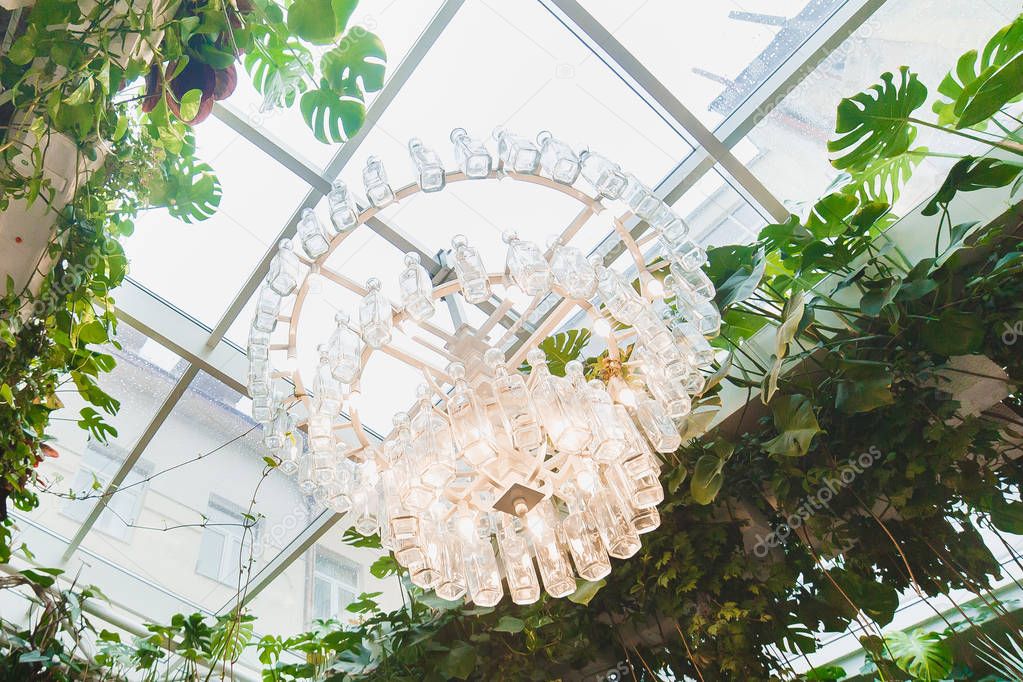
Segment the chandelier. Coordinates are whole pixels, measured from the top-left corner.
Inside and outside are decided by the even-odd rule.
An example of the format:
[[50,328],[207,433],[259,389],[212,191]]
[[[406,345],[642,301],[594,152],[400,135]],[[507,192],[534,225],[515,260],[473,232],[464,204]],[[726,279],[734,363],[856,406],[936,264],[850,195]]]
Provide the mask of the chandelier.
[[[664,499],[657,453],[673,453],[681,444],[680,431],[715,353],[706,339],[717,335],[721,322],[711,281],[701,269],[707,254],[688,237],[689,227],[645,185],[608,158],[587,150],[579,152],[544,131],[534,141],[500,129],[494,132],[496,159],[483,142],[456,128],[450,136],[459,171],[447,171],[439,155],[415,138],[407,145],[417,182],[394,191],[379,159],[370,156],[362,175],[368,206],[362,209],[343,181],[335,181],[327,198],[331,220],[324,225],[310,208],[301,215],[295,239],[281,241],[259,293],[248,340],[249,384],[253,417],[264,426],[264,443],[298,484],[366,536],[377,533],[415,585],[448,600],[467,599],[480,606],[495,606],[506,594],[519,605],[537,601],[542,588],[553,597],[566,597],[577,589],[576,576],[595,582],[611,572],[610,557],[625,559],[639,551],[642,536],[660,524],[657,506]],[[400,301],[388,300],[375,277],[362,286],[327,266],[328,255],[383,208],[416,194],[438,192],[451,183],[501,178],[531,183],[560,192],[584,204],[582,218],[614,207],[614,229],[633,260],[628,275],[606,266],[601,256],[588,257],[570,242],[581,221],[577,220],[546,249],[508,233],[504,270],[495,271],[465,236],[456,236],[444,258],[450,273],[435,283],[415,252],[406,255],[399,279]],[[389,386],[361,384],[362,369],[379,353],[387,353],[416,368],[424,377],[413,404],[394,414],[392,430],[381,443],[369,438],[358,416],[362,390],[386,395]],[[308,377],[297,367],[295,338],[316,277],[331,280],[361,296],[356,310],[337,312],[332,333],[318,346],[319,362]],[[590,318],[598,350],[607,354],[595,370],[573,360],[553,374],[539,345],[568,314],[582,311]],[[470,305],[491,305],[491,317],[479,328],[463,324],[451,335],[432,322],[440,299],[460,295]],[[509,308],[493,305],[496,291],[521,290],[532,301],[496,346],[490,347],[487,332]],[[426,347],[442,346],[446,367],[419,361],[394,342],[411,328]],[[548,309],[524,341],[518,341],[526,316]],[[658,261],[670,274],[648,268],[643,246],[664,256]],[[638,219],[652,228],[638,241],[628,230]],[[356,438],[341,437],[350,428]]]

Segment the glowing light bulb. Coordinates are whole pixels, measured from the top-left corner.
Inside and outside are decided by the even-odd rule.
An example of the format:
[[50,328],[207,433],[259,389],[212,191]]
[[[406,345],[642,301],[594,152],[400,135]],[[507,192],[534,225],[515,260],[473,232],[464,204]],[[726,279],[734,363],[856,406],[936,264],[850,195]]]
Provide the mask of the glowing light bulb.
[[595,480],[592,472],[588,470],[583,470],[577,474],[577,484],[582,490],[588,493],[592,493],[595,488]]
[[650,297],[657,298],[663,297],[665,291],[663,283],[659,280],[655,278],[651,278],[647,283],[647,292]]
[[622,404],[628,407],[636,407],[636,396],[634,391],[630,388],[626,387],[619,392],[618,401]]
[[595,334],[602,337],[607,337],[611,332],[611,326],[607,319],[601,316],[596,318],[593,324],[592,329]]
[[467,540],[472,538],[474,531],[474,524],[472,519],[467,516],[461,516],[457,522],[457,530],[462,537]]
[[544,520],[540,514],[530,514],[528,518],[527,523],[530,531],[534,536],[539,537],[546,531],[546,525]]

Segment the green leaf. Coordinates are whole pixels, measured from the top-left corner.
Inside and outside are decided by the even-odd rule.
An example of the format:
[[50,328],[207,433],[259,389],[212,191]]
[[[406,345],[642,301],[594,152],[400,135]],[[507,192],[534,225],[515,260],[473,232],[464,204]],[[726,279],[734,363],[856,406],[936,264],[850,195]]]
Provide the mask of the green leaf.
[[945,75],[937,91],[947,99],[936,101],[932,106],[933,111],[938,114],[938,123],[942,125],[957,125],[966,107],[982,85],[1002,66],[1023,51],[1023,16],[1018,16],[1012,23],[1000,29],[988,42],[980,56],[976,50],[971,50],[963,54],[959,59],[954,70]]
[[0,399],[1,399],[13,408],[16,407],[14,398],[12,390],[7,383],[2,383],[4,384],[0,384]]
[[690,482],[690,491],[693,498],[698,504],[710,504],[717,496],[723,484],[723,468],[726,461],[715,454],[704,454],[697,461]]
[[92,97],[94,89],[94,80],[90,77],[88,77],[80,83],[71,94],[66,97],[63,101],[67,104],[72,106],[84,104],[90,101]]
[[321,71],[329,86],[337,93],[357,97],[362,99],[366,93],[379,91],[383,86],[386,67],[386,52],[380,38],[371,32],[359,28],[348,32],[341,41],[339,46],[325,53],[321,59]]
[[983,83],[965,106],[955,128],[960,129],[974,126],[990,118],[1003,107],[1023,93],[1023,52],[994,71]]
[[88,430],[93,437],[101,443],[106,443],[109,436],[117,437],[117,430],[104,422],[102,417],[96,410],[91,407],[85,407],[80,410],[81,419],[77,423],[80,428]]
[[357,4],[357,0],[295,0],[288,9],[287,22],[288,29],[294,34],[311,43],[319,45],[329,44],[343,32]]
[[1007,501],[999,495],[996,495],[990,511],[991,521],[996,528],[1001,531],[1018,535],[1023,535],[1023,502],[1017,501]]
[[928,150],[924,146],[906,150],[906,153],[890,157],[877,159],[864,167],[851,173],[851,183],[844,188],[842,192],[853,193],[863,202],[882,201],[888,204],[894,204],[899,198],[901,189],[912,175],[914,168],[922,162]]
[[468,679],[475,669],[477,662],[477,652],[473,646],[463,641],[456,641],[441,662],[439,668],[441,673],[447,678]]
[[300,100],[300,109],[304,119],[316,138],[323,143],[344,143],[361,128],[365,119],[365,108],[362,102],[355,99],[341,97],[332,91],[321,87],[304,93]]
[[818,668],[813,668],[806,673],[805,678],[808,682],[814,681],[825,682],[836,682],[843,679],[847,674],[845,670],[838,666],[825,666]]
[[196,118],[202,98],[203,93],[201,89],[195,88],[187,91],[180,99],[180,116],[183,121],[191,121]]
[[575,591],[567,597],[570,602],[586,606],[606,584],[606,580],[602,579],[597,581],[588,581],[579,579],[577,582],[577,587]]
[[343,532],[342,540],[345,544],[353,547],[357,547],[375,549],[381,549],[382,547],[379,535],[375,534],[367,536],[360,533],[353,527],[350,527]]
[[937,214],[940,208],[946,208],[958,192],[968,192],[981,189],[1003,187],[1012,183],[1023,170],[1023,166],[1005,162],[995,158],[979,158],[966,156],[953,165],[940,188],[922,211],[923,215],[929,216]]
[[982,349],[985,333],[985,325],[980,315],[975,313],[948,309],[936,319],[926,321],[920,329],[920,341],[927,350],[946,357],[976,353]]
[[772,404],[774,424],[780,434],[764,444],[765,450],[772,454],[792,457],[805,455],[808,451],[813,437],[822,432],[810,401],[806,396],[797,394],[779,397]]
[[855,195],[839,192],[826,195],[815,203],[805,223],[805,227],[815,238],[820,239],[839,236],[846,232],[849,227],[848,221],[859,205],[859,200]]
[[545,339],[539,344],[538,348],[545,353],[549,371],[556,376],[565,376],[565,367],[568,362],[578,360],[592,335],[590,330],[585,328],[570,330],[556,334]]
[[396,575],[400,573],[400,567],[392,555],[388,554],[380,557],[371,565],[370,572],[375,578],[382,579],[391,575]]
[[373,592],[369,593],[362,593],[354,600],[346,606],[346,610],[355,613],[366,613],[379,610],[379,605],[374,599],[382,594],[381,592]]
[[953,665],[952,653],[950,648],[937,633],[916,629],[912,633],[896,632],[884,636],[885,643],[897,666],[917,680],[930,681],[942,680],[946,678]]
[[908,120],[913,112],[925,103],[928,89],[918,80],[917,75],[904,66],[899,69],[900,81],[896,86],[892,72],[887,72],[881,75],[882,83],[873,85],[869,90],[842,100],[837,108],[836,129],[837,138],[828,142],[828,151],[839,153],[831,162],[838,169],[862,170],[879,159],[891,158],[906,153],[915,137],[915,126]]
[[893,376],[889,367],[872,363],[858,363],[852,360],[844,360],[841,366],[843,371],[837,383],[835,404],[838,411],[847,414],[854,414],[867,412],[882,406],[895,403],[891,388]]
[[501,617],[497,624],[494,626],[493,630],[498,632],[515,633],[521,632],[525,626],[525,622],[518,618],[506,615]]
[[151,204],[165,207],[170,215],[188,224],[205,220],[216,214],[222,197],[222,188],[219,180],[211,167],[205,163],[196,160],[190,155],[169,155],[162,167],[165,173],[162,185],[151,194]]

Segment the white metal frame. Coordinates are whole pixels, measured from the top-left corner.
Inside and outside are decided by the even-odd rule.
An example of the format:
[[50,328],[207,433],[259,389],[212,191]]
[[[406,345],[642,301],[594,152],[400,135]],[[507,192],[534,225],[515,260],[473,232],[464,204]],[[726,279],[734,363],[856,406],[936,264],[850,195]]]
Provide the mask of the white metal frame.
[[[190,365],[165,401],[106,490],[110,492],[123,481],[200,369],[243,394],[247,369],[244,351],[223,338],[257,288],[280,239],[294,235],[301,210],[319,202],[458,11],[465,0],[446,0],[368,108],[364,128],[339,150],[321,173],[225,106],[217,105],[213,115],[310,185],[310,189],[212,330],[130,280],[117,293],[117,316],[182,356]],[[576,0],[537,0],[681,135],[694,148],[656,188],[656,194],[671,203],[718,165],[734,179],[737,188],[758,211],[773,219],[784,220],[788,212],[755,175],[735,158],[730,149],[796,84],[884,4],[884,0],[849,0],[712,132]],[[246,594],[252,600],[342,518],[339,514],[323,512],[255,575]],[[439,284],[449,276],[436,254],[427,253],[405,234],[374,216],[365,224],[402,251],[417,251]],[[103,509],[103,497],[62,553],[65,563],[77,551]],[[639,220],[620,221],[606,240],[622,244],[640,237],[646,226]],[[523,336],[554,331],[560,318],[549,313],[532,328],[523,329]],[[490,314],[500,305],[481,306]],[[516,324],[513,317],[501,320],[508,326]]]

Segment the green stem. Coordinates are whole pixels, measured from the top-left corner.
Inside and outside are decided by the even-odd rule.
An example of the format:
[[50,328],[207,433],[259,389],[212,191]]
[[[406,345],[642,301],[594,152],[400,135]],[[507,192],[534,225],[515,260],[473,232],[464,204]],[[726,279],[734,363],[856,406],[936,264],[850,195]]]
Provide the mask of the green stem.
[[1013,143],[1007,143],[983,138],[963,131],[945,127],[926,121],[909,116],[908,121],[915,124],[937,130],[997,148],[1014,154],[1019,156],[1023,156],[1023,148]]

